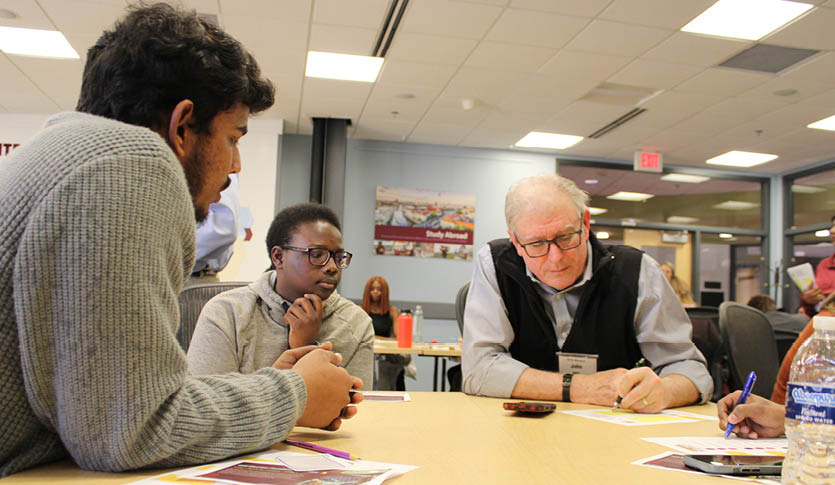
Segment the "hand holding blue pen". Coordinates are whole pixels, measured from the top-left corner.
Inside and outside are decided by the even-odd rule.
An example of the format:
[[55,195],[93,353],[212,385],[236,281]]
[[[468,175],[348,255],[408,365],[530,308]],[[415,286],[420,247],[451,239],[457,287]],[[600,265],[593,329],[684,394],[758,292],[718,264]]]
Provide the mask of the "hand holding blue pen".
[[[736,404],[738,406],[745,403],[757,379],[756,374],[753,370],[749,374],[742,392]],[[726,429],[725,438],[728,438],[732,432],[735,426],[733,423],[728,423]]]

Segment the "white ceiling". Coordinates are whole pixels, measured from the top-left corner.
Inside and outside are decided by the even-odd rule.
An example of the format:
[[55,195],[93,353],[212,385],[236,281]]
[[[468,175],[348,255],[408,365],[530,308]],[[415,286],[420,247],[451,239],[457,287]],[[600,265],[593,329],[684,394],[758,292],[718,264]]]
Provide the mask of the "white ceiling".
[[[559,154],[627,160],[639,149],[662,151],[668,164],[704,166],[704,160],[732,149],[779,154],[777,160],[748,170],[755,172],[780,173],[835,157],[835,133],[809,129],[805,125],[835,113],[835,0],[806,0],[817,6],[799,19],[760,41],[764,43],[823,50],[819,54],[776,75],[714,67],[754,43],[679,32],[680,28],[712,4],[714,0],[411,0],[375,84],[304,78],[307,50],[370,55],[391,0],[186,0],[184,5],[217,15],[222,26],[249,48],[278,89],[277,105],[260,116],[285,120],[285,133],[310,134],[314,116],[351,118],[350,137],[467,146],[507,148],[529,131],[549,131],[586,136],[633,108],[579,100],[602,81],[665,90],[642,106],[649,111],[598,139],[587,139]],[[19,19],[0,19],[0,25],[61,30],[82,57],[81,61],[49,60],[0,54],[0,110],[12,113],[43,113],[74,109],[86,50],[124,11],[125,0],[0,0],[0,6],[17,12]],[[792,88],[798,93],[782,98],[773,91]],[[476,100],[472,110],[462,109],[462,98]]]

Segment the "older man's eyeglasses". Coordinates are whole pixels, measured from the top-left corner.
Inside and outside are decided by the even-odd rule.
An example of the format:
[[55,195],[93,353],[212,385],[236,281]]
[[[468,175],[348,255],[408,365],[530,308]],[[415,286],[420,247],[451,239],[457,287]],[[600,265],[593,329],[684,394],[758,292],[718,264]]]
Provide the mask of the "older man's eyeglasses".
[[339,269],[345,269],[349,267],[352,257],[352,253],[342,250],[337,250],[331,251],[325,248],[312,247],[310,248],[303,248],[291,246],[282,246],[283,249],[307,253],[310,264],[317,266],[326,266],[332,256],[336,265]]
[[547,255],[552,243],[557,246],[560,250],[568,250],[573,249],[579,246],[582,240],[581,235],[583,231],[582,225],[578,231],[556,236],[555,238],[548,240],[540,240],[524,244],[519,241],[518,235],[514,231],[514,236],[517,242],[524,250],[529,257],[534,258],[542,257]]

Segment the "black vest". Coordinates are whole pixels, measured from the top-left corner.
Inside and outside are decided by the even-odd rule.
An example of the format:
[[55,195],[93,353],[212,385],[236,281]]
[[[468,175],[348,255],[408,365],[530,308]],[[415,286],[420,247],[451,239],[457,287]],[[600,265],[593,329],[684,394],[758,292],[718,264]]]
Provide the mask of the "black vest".
[[602,246],[592,232],[591,237],[593,277],[585,285],[577,308],[572,327],[562,349],[558,347],[553,324],[545,310],[545,302],[538,293],[536,285],[528,276],[524,262],[509,239],[499,239],[489,242],[499,287],[515,337],[509,349],[512,357],[536,369],[557,371],[556,351],[577,353],[598,354],[598,372],[619,367],[630,369],[642,356],[636,338],[634,323],[642,252],[629,246]]

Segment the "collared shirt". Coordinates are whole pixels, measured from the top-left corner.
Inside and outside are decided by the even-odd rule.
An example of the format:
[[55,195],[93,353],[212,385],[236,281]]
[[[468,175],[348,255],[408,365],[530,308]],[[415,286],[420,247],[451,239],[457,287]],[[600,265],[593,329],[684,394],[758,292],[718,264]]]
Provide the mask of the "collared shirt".
[[[463,388],[466,393],[498,397],[509,397],[519,377],[528,366],[512,357],[508,350],[515,337],[498,285],[490,247],[486,245],[478,251],[465,311],[462,353]],[[661,376],[680,374],[690,379],[700,392],[702,402],[706,402],[711,395],[713,386],[704,358],[691,340],[692,325],[683,307],[661,271],[660,265],[644,253],[641,263],[637,301],[634,319],[637,342],[643,355],[653,364],[653,369]],[[587,259],[585,273],[579,282],[564,290],[558,291],[540,282],[528,271],[530,277],[536,282],[545,307],[554,324],[559,346],[563,344],[570,331],[576,309],[585,286],[593,274],[591,248],[587,246]]]
[[234,243],[238,235],[238,220],[240,208],[239,182],[238,174],[230,174],[230,185],[221,194],[221,200],[217,203],[210,204],[209,213],[207,219],[198,225],[196,231],[196,240],[197,244],[196,259],[192,272],[210,271],[216,273],[221,271],[228,263],[234,251]]

